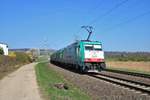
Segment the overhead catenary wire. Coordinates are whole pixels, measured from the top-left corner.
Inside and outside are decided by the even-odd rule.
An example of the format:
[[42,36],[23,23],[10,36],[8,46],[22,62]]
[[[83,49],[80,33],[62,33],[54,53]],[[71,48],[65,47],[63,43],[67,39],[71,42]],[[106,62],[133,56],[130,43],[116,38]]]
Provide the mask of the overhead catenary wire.
[[[89,11],[89,10],[86,12],[90,13],[90,12],[95,10],[96,9],[100,6],[100,3],[101,5],[103,0],[100,0],[97,6],[93,8],[91,8],[93,9]],[[81,31],[82,27],[82,25],[77,31],[75,34],[75,36],[78,36],[78,35]],[[76,37],[75,38],[75,40],[77,40]]]
[[110,28],[105,29],[106,31],[104,32],[107,32],[117,28],[117,27],[121,27],[121,26],[132,22],[136,20],[149,14],[150,14],[150,10],[148,11],[133,17],[122,22],[117,24]]
[[117,4],[106,12],[102,15],[99,16],[90,22],[88,25],[91,25],[95,23],[102,18],[108,15],[116,9],[123,5],[124,4],[130,0],[123,0],[123,1]]
[[[120,3],[118,3],[113,7],[104,13],[103,15],[99,16],[93,20],[87,25],[91,26],[93,26],[91,25],[97,22],[106,16],[107,16],[115,10],[120,7],[124,4],[128,2],[130,0],[125,0],[121,1]],[[150,11],[146,12],[131,18],[126,20],[122,22],[117,24],[110,28],[107,28],[106,31],[110,31],[125,24],[127,24],[142,17],[148,14],[150,14]],[[78,34],[81,30],[81,27],[78,31]]]
[[103,4],[103,0],[99,0],[99,3],[98,1],[97,5],[94,6],[94,7],[87,11],[87,13],[92,13],[97,9]]
[[[92,23],[93,24],[102,18],[108,15],[116,9],[123,5],[124,4],[130,0],[123,0],[122,2],[118,3],[113,7],[103,14],[104,15],[99,16],[88,24],[90,26],[91,25],[92,27]],[[81,29],[80,27],[76,34],[79,34],[81,30]],[[96,9],[96,8],[95,7],[95,9]]]
[[[118,8],[128,1],[130,0],[125,0],[121,1],[120,3],[118,3],[113,7],[103,14],[104,15],[99,16],[88,24],[88,26],[92,26],[92,24],[93,24],[102,18],[108,15],[116,9]],[[78,35],[81,30],[81,28],[80,28],[77,33]]]

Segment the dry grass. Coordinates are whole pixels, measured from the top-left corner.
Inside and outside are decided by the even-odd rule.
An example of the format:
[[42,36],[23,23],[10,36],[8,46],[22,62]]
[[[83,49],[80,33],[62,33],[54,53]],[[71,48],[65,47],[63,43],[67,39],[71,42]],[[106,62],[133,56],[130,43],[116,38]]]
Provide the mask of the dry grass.
[[150,62],[135,62],[129,61],[125,62],[119,61],[107,61],[106,63],[108,67],[108,68],[112,68],[123,69],[134,71],[145,72],[150,72]]
[[23,65],[31,62],[31,60],[27,54],[19,52],[17,52],[16,51],[15,56],[8,56],[0,55],[0,79],[1,79],[8,74],[19,68],[19,67]]

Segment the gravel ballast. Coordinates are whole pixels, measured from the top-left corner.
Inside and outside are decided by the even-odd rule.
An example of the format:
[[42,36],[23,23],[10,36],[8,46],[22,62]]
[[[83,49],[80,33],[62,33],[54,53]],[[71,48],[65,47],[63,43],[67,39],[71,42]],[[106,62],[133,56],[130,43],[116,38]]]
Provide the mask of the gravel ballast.
[[49,64],[49,67],[53,69],[62,75],[64,78],[72,83],[91,96],[92,98],[92,100],[150,100],[150,96],[146,95],[147,94],[142,94],[139,92],[122,87],[119,86],[102,80],[91,77],[85,74],[81,74],[68,70],[65,69],[54,65],[53,64]]

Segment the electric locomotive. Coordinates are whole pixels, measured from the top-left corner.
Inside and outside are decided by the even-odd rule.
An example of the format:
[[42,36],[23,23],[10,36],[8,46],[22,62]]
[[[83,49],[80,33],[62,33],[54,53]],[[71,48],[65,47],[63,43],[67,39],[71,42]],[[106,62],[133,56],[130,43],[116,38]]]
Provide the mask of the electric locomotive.
[[73,67],[82,72],[97,72],[102,70],[106,68],[104,57],[104,51],[102,49],[102,43],[97,41],[81,40],[82,41],[78,41],[70,45],[65,48],[61,49],[57,51],[51,55],[51,62],[57,64],[71,65]]

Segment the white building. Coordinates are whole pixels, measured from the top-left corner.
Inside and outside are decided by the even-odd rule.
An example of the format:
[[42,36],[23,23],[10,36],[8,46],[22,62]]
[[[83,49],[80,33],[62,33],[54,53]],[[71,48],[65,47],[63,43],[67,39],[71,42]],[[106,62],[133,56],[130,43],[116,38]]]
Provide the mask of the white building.
[[0,48],[2,48],[4,52],[4,55],[8,55],[8,45],[3,43],[0,43]]

